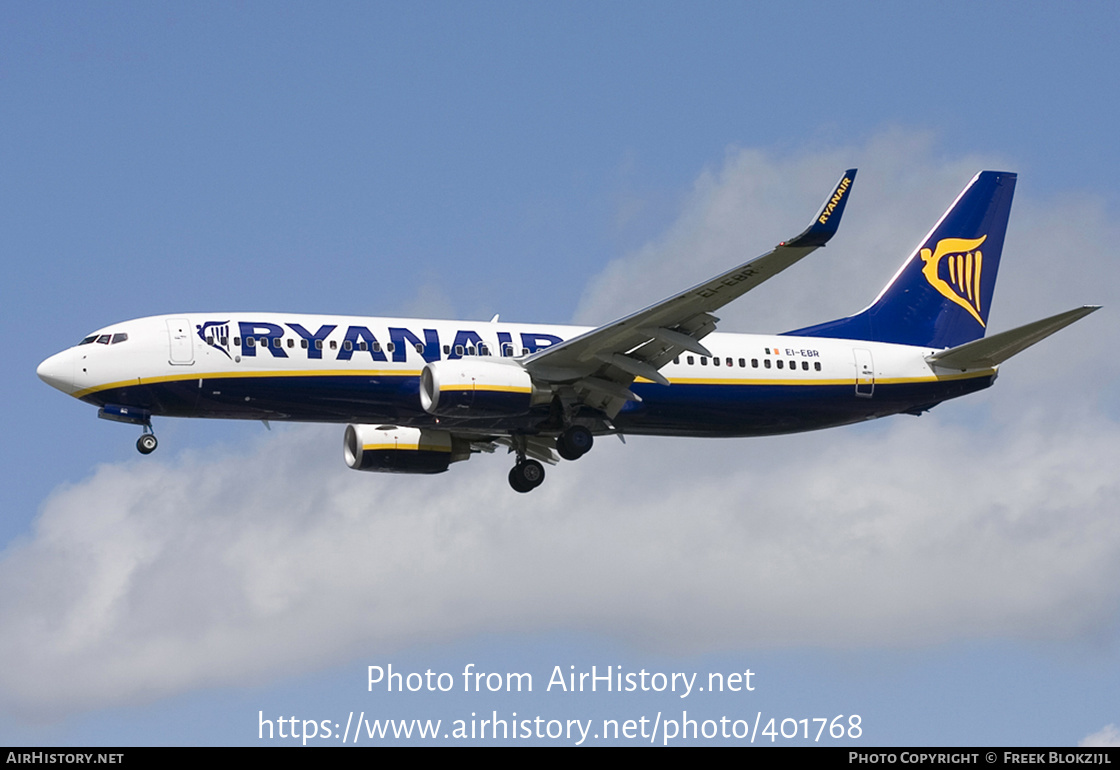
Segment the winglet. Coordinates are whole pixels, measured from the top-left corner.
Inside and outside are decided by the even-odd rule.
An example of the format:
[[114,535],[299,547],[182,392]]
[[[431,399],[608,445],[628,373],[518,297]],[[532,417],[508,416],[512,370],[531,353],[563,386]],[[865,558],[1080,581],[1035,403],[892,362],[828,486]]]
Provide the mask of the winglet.
[[789,247],[821,247],[837,232],[846,203],[858,169],[853,168],[845,172],[808,228],[799,235],[781,245]]

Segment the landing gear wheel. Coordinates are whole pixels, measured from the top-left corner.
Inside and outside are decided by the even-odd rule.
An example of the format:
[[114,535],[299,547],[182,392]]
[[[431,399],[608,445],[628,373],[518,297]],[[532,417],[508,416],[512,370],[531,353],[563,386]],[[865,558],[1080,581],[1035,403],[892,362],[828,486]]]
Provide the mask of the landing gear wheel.
[[591,450],[593,443],[593,436],[590,430],[580,425],[573,425],[564,430],[557,439],[557,451],[563,459],[570,460],[578,459]]
[[545,474],[543,466],[536,460],[528,459],[516,464],[509,473],[509,483],[514,490],[520,493],[526,493],[543,483]]
[[158,447],[158,442],[154,434],[148,433],[144,433],[137,441],[136,446],[138,451],[142,454],[146,455],[151,453]]

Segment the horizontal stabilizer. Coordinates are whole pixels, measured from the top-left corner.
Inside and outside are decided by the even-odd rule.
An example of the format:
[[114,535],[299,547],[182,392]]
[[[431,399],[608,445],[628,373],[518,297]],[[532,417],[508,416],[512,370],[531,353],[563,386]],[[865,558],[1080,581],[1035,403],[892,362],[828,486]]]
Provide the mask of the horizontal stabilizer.
[[1007,331],[948,349],[926,357],[926,361],[935,366],[963,370],[993,367],[1067,326],[1097,310],[1101,306],[1084,306]]

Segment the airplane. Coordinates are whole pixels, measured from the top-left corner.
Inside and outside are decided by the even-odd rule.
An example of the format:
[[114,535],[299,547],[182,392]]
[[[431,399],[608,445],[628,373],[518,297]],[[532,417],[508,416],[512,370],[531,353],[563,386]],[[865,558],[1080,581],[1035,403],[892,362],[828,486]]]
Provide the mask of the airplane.
[[146,455],[158,446],[151,420],[157,416],[344,423],[344,459],[350,468],[365,471],[430,474],[447,471],[451,464],[503,446],[516,457],[508,482],[516,492],[529,492],[544,481],[544,464],[578,460],[591,449],[596,436],[652,435],[706,437],[766,436],[826,428],[902,413],[920,415],[943,401],[991,387],[1003,361],[1099,308],[1087,305],[988,337],[985,333],[1017,175],[985,170],[974,177],[871,304],[853,316],[779,334],[717,333],[717,310],[824,246],[836,233],[857,173],[847,170],[806,230],[765,254],[644,309],[596,328],[487,322],[261,313],[182,313],[110,324],[42,362],[36,373],[50,386],[99,408],[100,418],[142,426],[136,448]]

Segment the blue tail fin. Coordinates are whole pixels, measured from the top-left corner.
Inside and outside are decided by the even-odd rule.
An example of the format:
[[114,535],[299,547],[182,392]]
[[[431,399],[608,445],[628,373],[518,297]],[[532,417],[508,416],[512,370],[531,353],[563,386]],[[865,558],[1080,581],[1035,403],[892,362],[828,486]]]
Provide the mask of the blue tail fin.
[[858,315],[786,333],[790,335],[854,339],[940,348],[949,348],[984,337],[1016,180],[1016,173],[983,171],[973,179],[873,303]]

